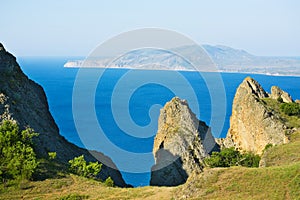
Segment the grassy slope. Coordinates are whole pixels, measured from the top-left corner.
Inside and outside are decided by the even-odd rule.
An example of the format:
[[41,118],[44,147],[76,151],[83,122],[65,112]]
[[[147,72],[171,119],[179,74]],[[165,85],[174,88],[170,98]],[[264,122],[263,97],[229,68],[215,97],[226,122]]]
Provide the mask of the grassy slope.
[[3,193],[0,194],[0,199],[59,199],[63,197],[72,196],[72,195],[78,197],[72,199],[140,199],[153,199],[154,197],[158,199],[167,199],[171,196],[171,192],[172,188],[158,188],[154,187],[132,188],[123,188],[125,189],[117,188],[107,187],[102,183],[73,175],[69,175],[64,178],[54,179],[49,179],[42,181],[37,181],[26,183],[27,185],[26,189],[21,189],[18,187],[11,187]]
[[188,197],[192,199],[266,199],[295,199],[300,198],[300,164],[299,162],[295,164],[277,167],[257,168],[252,168],[234,167],[227,169],[211,169],[200,175],[192,177],[185,185],[179,187],[176,192],[177,199],[178,198]]
[[[266,167],[262,168],[251,168],[239,167],[223,168],[207,169],[201,174],[191,176],[188,180],[186,184],[176,187],[153,187],[129,188],[114,188],[108,187],[99,182],[72,175],[66,174],[66,168],[56,163],[50,163],[44,160],[40,166],[38,178],[46,174],[48,178],[40,181],[23,182],[20,189],[19,185],[4,186],[0,184],[0,199],[68,199],[67,197],[74,197],[69,199],[187,199],[284,199],[300,199],[300,131],[291,135],[291,142],[287,144],[275,146],[267,149],[263,157]],[[294,127],[300,127],[300,119],[294,119],[287,116],[283,116]],[[265,100],[268,106],[277,112],[278,106],[277,102]]]
[[52,178],[41,181],[36,181],[23,183],[22,187],[11,186],[3,190],[3,185],[1,186],[0,199],[57,199],[71,195],[78,197],[77,199],[154,199],[255,199],[300,199],[300,162],[298,161],[300,156],[300,133],[294,135],[292,142],[288,144],[276,146],[269,149],[266,155],[269,165],[281,165],[262,168],[250,168],[238,167],[224,168],[206,169],[204,173],[191,176],[186,184],[176,187],[153,187],[129,188],[115,188],[107,187],[102,183],[73,175],[60,176],[60,178]]

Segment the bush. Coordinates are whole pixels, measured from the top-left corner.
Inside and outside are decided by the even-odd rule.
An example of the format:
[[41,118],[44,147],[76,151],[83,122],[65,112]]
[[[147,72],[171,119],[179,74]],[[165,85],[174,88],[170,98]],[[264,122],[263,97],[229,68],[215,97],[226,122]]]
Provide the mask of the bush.
[[55,152],[48,152],[48,156],[50,160],[52,160],[56,159],[57,153]]
[[211,156],[211,157],[205,159],[205,162],[208,166],[213,167],[224,167],[237,166],[254,167],[258,167],[259,165],[260,158],[259,156],[252,153],[246,153],[242,154],[238,151],[236,150],[232,147],[233,148],[227,148],[223,149],[219,152],[213,152]]
[[286,115],[293,116],[300,116],[300,104],[296,103],[284,103],[280,105],[280,108],[281,112],[285,113]]
[[83,155],[80,156],[75,158],[69,161],[70,167],[69,166],[70,172],[71,172],[80,176],[86,177],[89,178],[96,178],[96,176],[100,173],[102,165],[101,163],[95,162],[89,162],[89,164],[87,164],[86,160],[85,160]]
[[246,167],[259,167],[259,163],[261,158],[260,157],[259,155],[256,155],[250,152],[242,154],[241,153],[242,156],[239,162],[239,165]]
[[270,143],[266,145],[264,149],[264,151],[265,151],[270,148],[273,147],[273,144],[270,144]]
[[11,120],[1,121],[0,128],[0,176],[4,182],[6,179],[30,179],[32,175],[38,164],[33,148],[32,137],[39,135],[32,130],[33,129],[28,128],[22,131],[20,131],[18,126],[16,122]]
[[105,181],[104,184],[109,187],[114,187],[114,181],[110,178],[112,177],[108,177]]
[[283,103],[283,101],[282,97],[278,97],[277,100],[279,103]]

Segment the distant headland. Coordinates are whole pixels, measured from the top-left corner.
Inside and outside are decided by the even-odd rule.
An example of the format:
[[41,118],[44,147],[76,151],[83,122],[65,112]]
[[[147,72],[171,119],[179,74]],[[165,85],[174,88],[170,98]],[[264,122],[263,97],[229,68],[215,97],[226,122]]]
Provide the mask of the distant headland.
[[[200,48],[197,46],[190,45],[192,46],[184,46],[164,51],[152,49],[143,49],[130,51],[116,59],[113,59],[109,57],[105,57],[83,60],[71,60],[65,63],[64,67],[76,67],[106,68],[127,69],[156,70],[192,71],[196,69],[190,64],[200,58],[197,54],[196,48]],[[244,50],[236,49],[230,47],[217,45],[218,46],[204,45],[202,46],[215,64],[217,69],[204,68],[203,71],[227,72],[236,73],[246,73],[287,76],[300,76],[300,57],[282,57],[278,56],[274,57],[260,56],[252,55]],[[185,52],[185,55],[188,55],[188,60],[180,57],[175,54],[172,54],[172,51],[179,52]]]

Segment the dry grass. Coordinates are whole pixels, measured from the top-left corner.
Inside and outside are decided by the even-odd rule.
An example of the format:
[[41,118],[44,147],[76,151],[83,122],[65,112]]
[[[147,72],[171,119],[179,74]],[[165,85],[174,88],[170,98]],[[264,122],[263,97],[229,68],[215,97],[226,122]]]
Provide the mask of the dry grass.
[[287,165],[291,163],[300,162],[300,132],[296,132],[291,135],[291,142],[287,144],[279,145],[267,149],[262,158],[264,162],[266,167],[271,166],[278,166]]
[[288,144],[275,146],[267,150],[265,157],[267,165],[272,167],[258,168],[249,168],[241,167],[221,168],[207,169],[201,174],[191,176],[188,180],[186,184],[176,187],[157,187],[123,188],[114,188],[105,186],[103,183],[72,175],[61,176],[58,178],[50,178],[42,181],[22,182],[21,185],[17,184],[12,184],[5,187],[0,184],[0,199],[36,199],[77,199],[142,199],[146,200],[159,199],[237,199],[300,199],[300,164],[299,160],[300,156],[300,133],[291,135],[292,141]]
[[107,187],[102,183],[73,175],[71,175],[64,178],[54,179],[48,179],[43,181],[39,181],[29,182],[27,189],[21,189],[17,186],[12,186],[1,191],[0,195],[0,199],[43,199],[171,199],[172,195],[172,190],[175,188],[161,187],[154,187],[132,188],[121,188]]
[[145,200],[176,199],[257,199],[300,199],[300,132],[291,135],[291,143],[272,147],[266,151],[264,156],[265,162],[268,167],[260,168],[251,168],[239,167],[223,168],[205,169],[204,173],[191,176],[185,184],[177,187],[158,187],[120,188],[106,187],[103,183],[77,176],[57,173],[54,169],[49,175],[54,177],[39,181],[25,182],[17,184],[12,183],[5,186],[0,184],[0,200],[9,199],[13,200],[18,199],[67,199],[71,200],[86,199],[141,199]]
[[184,198],[193,199],[233,199],[299,199],[300,195],[300,163],[281,167],[255,168],[234,167],[227,169],[208,169],[202,174],[191,177],[185,185],[179,187],[176,192],[176,199],[186,199]]

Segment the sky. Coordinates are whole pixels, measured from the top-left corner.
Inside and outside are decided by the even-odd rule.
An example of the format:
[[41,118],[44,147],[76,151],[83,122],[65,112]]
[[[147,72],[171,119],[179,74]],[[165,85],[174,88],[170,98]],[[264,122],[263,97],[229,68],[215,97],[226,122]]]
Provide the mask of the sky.
[[141,28],[152,27],[173,30],[185,35],[200,44],[224,45],[239,49],[243,49],[255,55],[268,56],[300,56],[300,1],[296,0],[207,0],[153,0],[149,1],[143,0],[70,0],[50,1],[28,0],[24,1],[12,0],[8,1],[0,0],[1,15],[0,22],[0,42],[11,52],[17,56],[86,56],[101,43],[123,32]]

